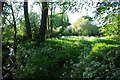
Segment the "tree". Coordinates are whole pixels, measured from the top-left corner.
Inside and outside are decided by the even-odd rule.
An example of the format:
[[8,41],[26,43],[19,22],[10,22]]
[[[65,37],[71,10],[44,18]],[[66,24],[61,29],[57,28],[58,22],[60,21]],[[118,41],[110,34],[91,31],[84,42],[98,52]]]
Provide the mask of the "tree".
[[[53,28],[55,28],[55,29],[63,25],[65,28],[70,25],[69,20],[67,13],[62,14],[60,13],[55,13],[57,14],[53,14],[53,20],[52,18],[53,24]],[[63,20],[63,24],[62,22]],[[62,18],[63,18],[63,19],[62,20]]]
[[[64,23],[64,20],[67,19],[68,22],[68,17],[65,15],[65,11],[68,7],[65,6],[66,4],[69,4],[65,2],[62,3],[60,4],[60,7],[62,7],[61,9],[62,9],[62,12],[60,13],[60,15],[58,14],[58,18],[56,20],[58,20],[59,19],[59,21],[57,21],[57,23],[55,23],[55,24],[53,23],[54,25],[58,24],[57,26],[54,27],[57,27],[58,26],[59,28],[60,26],[63,27],[60,29],[60,31],[55,34],[51,34],[52,37],[55,37],[61,33],[65,30],[65,28],[67,26],[66,23]],[[55,19],[53,18],[53,19]],[[64,18],[66,18],[64,19]],[[54,20],[56,22],[55,20]],[[66,17],[65,17],[66,16]],[[58,22],[59,22],[59,23]]]
[[119,30],[120,28],[118,24],[120,23],[118,23],[119,19],[118,21],[118,15],[120,14],[111,14],[113,15],[109,16],[109,18],[105,20],[108,21],[105,25],[100,28],[101,33],[105,36],[114,36],[119,34],[120,33]]
[[106,2],[102,1],[104,2],[98,2],[96,8],[96,13],[95,18],[98,19],[99,24],[103,25],[107,23],[108,19],[111,15],[115,13],[119,13],[120,6],[119,8],[120,4],[119,2]]
[[99,31],[97,27],[98,26],[93,25],[90,17],[86,16],[82,16],[84,17],[80,17],[72,26],[68,28],[68,33],[72,34],[73,35],[86,36],[92,36],[99,35]]
[[119,8],[120,4],[119,2],[101,2],[100,4],[100,1],[97,5],[96,14],[97,18],[100,18],[98,20],[102,25],[100,29],[101,33],[105,36],[116,36],[116,35],[120,36],[119,33],[120,35],[120,30],[119,32],[120,28],[119,24],[120,20],[118,19],[120,19],[119,12],[120,6]]
[[[61,13],[63,14],[67,11],[72,10],[70,11],[75,12],[79,10],[80,8],[78,7],[82,7],[84,6],[82,5],[86,3],[89,5],[90,5],[88,2],[84,1],[80,1],[79,2],[75,0],[72,1],[72,3],[70,2],[62,1],[60,0],[59,4],[57,1],[56,3],[62,11]],[[48,12],[48,8],[49,4],[48,3],[46,4],[44,3],[46,2],[42,2],[42,16],[41,23],[39,31],[39,36],[40,40],[38,41],[42,42],[45,41],[46,28],[46,24]],[[54,35],[55,36],[64,31],[64,27],[62,24],[62,28],[61,31]],[[46,5],[46,9],[44,6],[44,5]],[[84,3],[82,4],[82,2]],[[45,8],[45,9],[44,10],[44,8]],[[44,16],[43,17],[43,15],[44,15]],[[62,19],[61,20],[62,22]],[[63,25],[63,22],[62,23]],[[43,28],[43,26],[44,26],[44,27]],[[51,29],[51,31],[52,31],[52,30]]]
[[[52,38],[53,28],[53,3],[51,1],[51,7],[50,11],[51,11],[50,17],[50,21],[51,33],[50,38]],[[49,22],[49,21],[48,20],[48,22]],[[49,25],[48,24],[48,26],[49,26]]]
[[[6,1],[8,2],[4,2],[4,4],[3,11],[1,17],[2,15],[2,24],[3,28],[2,26],[3,32],[2,30],[3,35],[3,42],[3,43],[7,44],[4,46],[8,46],[10,45],[5,42],[7,42],[11,44],[12,46],[9,47],[12,47],[13,45],[14,49],[15,53],[16,52],[17,44],[17,20],[19,19],[18,15],[21,9],[21,3],[15,3],[11,1],[10,2]],[[8,36],[6,37],[4,37],[4,36]],[[7,28],[9,29],[6,29]],[[10,34],[12,35],[9,35]]]
[[28,39],[32,39],[32,36],[30,24],[28,12],[28,2],[26,0],[24,3],[24,10],[25,22],[26,29],[27,37]]
[[47,23],[48,9],[48,3],[46,2],[42,2],[42,13],[41,17],[42,15],[41,20],[41,24],[39,29],[39,33],[38,37],[39,35],[39,40],[37,41],[41,42],[44,42],[45,40],[45,36],[47,27]]
[[[6,55],[5,54],[2,55],[4,55],[3,57],[7,57],[6,62],[4,62],[10,65],[10,66],[3,65],[2,69],[3,67],[3,77],[4,79],[8,78],[15,79],[15,75],[13,78],[13,72],[15,72],[15,69],[14,71],[16,64],[16,58],[17,44],[17,27],[16,23],[15,12],[13,8],[13,4],[10,0],[10,3],[5,2],[4,5],[5,3],[5,8],[3,9],[8,10],[10,10],[6,12],[10,12],[9,15],[10,13],[9,18],[7,15],[7,19],[8,18],[11,20],[7,23],[3,24],[3,26],[5,26],[7,25],[7,30],[9,31],[7,32],[6,33],[10,36],[12,35],[7,33],[9,32],[11,30],[13,31],[11,31],[13,34],[12,33],[13,37],[11,37],[13,41],[12,44],[13,42],[13,47],[11,46],[10,45],[8,41],[7,42],[6,44],[8,45],[5,45],[5,47],[8,46],[7,48],[11,49],[12,54],[13,55],[8,57],[8,56],[5,56]],[[10,57],[11,57],[13,58],[11,58],[12,62],[13,63],[7,63],[7,62]],[[12,27],[12,29],[9,29],[8,26],[10,27]],[[7,54],[6,54],[7,55],[8,55],[9,51],[8,53],[6,49]],[[3,44],[2,48],[4,46]],[[10,22],[12,23],[9,23]],[[8,25],[7,24],[8,24],[10,25]]]
[[14,53],[16,53],[17,46],[17,42],[16,44],[17,41],[17,37],[16,39],[17,35],[17,30],[15,17],[13,7],[11,3],[11,8],[13,20],[14,33]]

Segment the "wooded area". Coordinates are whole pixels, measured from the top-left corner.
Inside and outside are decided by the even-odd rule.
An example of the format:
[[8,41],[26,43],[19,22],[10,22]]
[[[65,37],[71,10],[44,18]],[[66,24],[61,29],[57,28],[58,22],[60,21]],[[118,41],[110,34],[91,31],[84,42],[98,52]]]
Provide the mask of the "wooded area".
[[[2,57],[0,56],[2,59],[2,80],[26,80],[30,79],[41,80],[52,80],[56,79],[67,80],[73,79],[71,80],[91,79],[95,80],[99,79],[108,80],[120,80],[120,2],[110,1],[106,1],[94,2],[94,0],[89,1],[83,0],[84,1],[78,0],[73,0],[69,2],[65,1],[53,2],[48,2],[45,0],[44,2],[40,1],[33,1],[30,7],[28,0],[24,0],[24,2],[17,2],[10,0],[6,0],[6,2],[0,1],[1,11],[2,33],[0,35],[2,38]],[[81,16],[72,24],[70,21],[68,14],[70,12],[74,13],[77,12],[82,12],[82,9],[88,11],[88,9],[92,8],[95,4],[95,12],[94,10],[95,15],[92,17],[89,16],[89,12],[87,16]],[[37,8],[34,8],[37,4],[39,10],[38,12],[32,11]],[[73,15],[76,16],[78,15]]]

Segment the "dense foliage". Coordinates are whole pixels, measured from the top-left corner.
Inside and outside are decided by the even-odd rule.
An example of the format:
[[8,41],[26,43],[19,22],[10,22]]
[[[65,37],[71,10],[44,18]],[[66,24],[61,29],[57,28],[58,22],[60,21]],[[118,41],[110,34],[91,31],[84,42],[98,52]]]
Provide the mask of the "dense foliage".
[[17,73],[19,78],[30,78],[37,79],[42,78],[46,79],[55,78],[64,78],[62,79],[69,78],[77,79],[82,78],[91,78],[95,79],[104,78],[105,80],[110,79],[116,78],[117,80],[120,79],[120,67],[119,63],[120,57],[120,43],[110,40],[104,39],[94,38],[89,39],[86,37],[77,37],[73,39],[74,38],[68,38],[64,37],[66,38],[56,39],[49,39],[44,43],[41,44],[40,47],[33,47],[34,43],[30,43],[26,42],[26,44],[22,45],[24,44],[19,45],[19,48],[17,53],[18,63],[23,65],[18,69],[18,73]]
[[61,14],[63,13],[55,13],[57,14],[53,14],[53,19],[52,17],[53,25],[52,25],[55,29],[61,26],[64,26],[65,28],[70,25],[69,20],[67,13]]
[[101,32],[104,36],[116,36],[116,35],[120,36],[119,27],[119,22],[118,24],[119,20],[119,14],[113,14],[108,16],[110,17],[108,18],[106,24],[100,28]]
[[119,0],[118,2],[98,2],[97,5],[96,12],[96,16],[98,19],[98,21],[101,26],[100,30],[102,34],[102,35],[107,36],[111,36],[115,38],[113,39],[119,40],[120,34],[120,23],[119,25],[120,21],[120,16],[119,12],[120,8],[119,9],[120,4]]

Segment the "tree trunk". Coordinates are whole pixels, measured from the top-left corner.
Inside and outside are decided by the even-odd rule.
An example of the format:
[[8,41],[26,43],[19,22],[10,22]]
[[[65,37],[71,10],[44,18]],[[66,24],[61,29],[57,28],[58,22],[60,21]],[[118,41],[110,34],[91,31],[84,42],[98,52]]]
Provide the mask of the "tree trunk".
[[24,11],[25,23],[27,36],[28,39],[32,39],[32,36],[30,24],[28,12],[28,2],[26,2],[28,1],[24,2]]
[[49,28],[50,24],[48,23],[50,23],[49,19],[50,19],[48,15],[47,22],[47,28],[49,31],[50,27]]
[[0,1],[0,15],[2,11],[3,10],[4,2]]
[[53,35],[52,36],[52,37],[56,37],[65,30],[64,29],[62,26],[62,29],[57,33]]
[[53,27],[53,13],[52,15],[53,7],[53,3],[51,1],[51,10],[50,21],[51,33],[50,38],[52,39]]
[[47,23],[48,9],[48,3],[46,2],[42,2],[42,13],[41,24],[39,30],[39,39],[38,37],[39,41],[38,39],[39,42],[44,42],[45,40],[45,36],[47,27]]
[[15,18],[13,8],[11,3],[11,8],[13,20],[14,32],[14,52],[15,54],[17,49],[17,45],[16,42],[17,44],[16,34],[17,36],[17,31]]

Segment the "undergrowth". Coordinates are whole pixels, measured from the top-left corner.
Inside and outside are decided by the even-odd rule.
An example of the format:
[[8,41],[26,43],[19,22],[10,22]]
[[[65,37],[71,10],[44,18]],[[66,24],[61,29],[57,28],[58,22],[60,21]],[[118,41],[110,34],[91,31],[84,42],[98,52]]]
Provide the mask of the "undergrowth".
[[20,65],[20,67],[17,72],[17,74],[16,74],[19,79],[29,79],[27,78],[38,79],[43,78],[44,80],[48,79],[49,80],[51,77],[51,79],[55,78],[68,79],[73,78],[71,79],[87,78],[98,79],[98,80],[103,78],[106,80],[112,80],[114,79],[119,80],[120,78],[120,43],[119,43],[115,41],[104,39],[96,38],[89,40],[88,40],[84,38],[63,38],[57,39],[59,38],[55,38],[51,39],[47,39],[44,43],[40,44],[40,46],[34,46],[34,42],[25,42],[25,44],[20,44],[18,47],[17,56],[17,60]]

